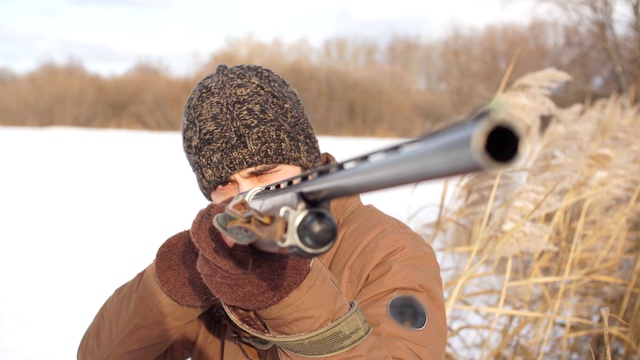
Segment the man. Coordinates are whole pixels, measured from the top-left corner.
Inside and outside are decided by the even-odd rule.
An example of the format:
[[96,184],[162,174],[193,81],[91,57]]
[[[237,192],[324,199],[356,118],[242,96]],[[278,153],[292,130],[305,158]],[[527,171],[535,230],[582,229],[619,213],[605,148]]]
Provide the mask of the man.
[[174,235],[161,246],[153,263],[133,279],[115,291],[99,311],[82,340],[78,355],[79,359],[301,359],[308,357],[386,359],[443,359],[446,343],[446,323],[442,284],[437,261],[432,248],[407,226],[369,206],[364,206],[357,196],[330,201],[330,210],[338,225],[337,240],[329,251],[313,259],[270,256],[221,234],[212,224],[214,216],[223,211],[229,199],[241,192],[288,178],[333,159],[327,154],[321,155],[315,134],[297,94],[283,79],[269,70],[258,66],[221,66],[214,73],[199,82],[186,103],[183,119],[183,146],[201,190],[212,203],[197,215],[190,229]]

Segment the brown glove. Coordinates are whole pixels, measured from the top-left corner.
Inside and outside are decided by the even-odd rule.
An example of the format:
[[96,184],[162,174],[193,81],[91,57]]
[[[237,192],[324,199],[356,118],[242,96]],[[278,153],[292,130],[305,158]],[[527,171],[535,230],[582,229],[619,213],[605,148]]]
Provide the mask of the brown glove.
[[211,204],[206,208],[200,211],[191,228],[191,239],[200,252],[196,266],[204,281],[213,294],[225,304],[242,308],[248,310],[258,310],[274,305],[291,293],[306,277],[310,270],[311,259],[304,259],[295,257],[269,256],[250,246],[236,245],[230,248],[224,243],[219,232],[213,225],[213,217],[224,210],[225,204]]
[[311,259],[305,259],[293,257],[284,258],[267,256],[250,246],[234,245],[231,249],[224,243],[219,232],[213,225],[213,217],[224,210],[226,203],[212,204],[200,211],[193,223],[190,233],[191,242],[185,240],[186,236],[179,234],[169,239],[160,249],[156,258],[156,273],[159,282],[164,291],[178,303],[189,306],[210,306],[218,299],[227,305],[239,307],[248,310],[258,310],[274,305],[291,293],[305,278],[309,272]]

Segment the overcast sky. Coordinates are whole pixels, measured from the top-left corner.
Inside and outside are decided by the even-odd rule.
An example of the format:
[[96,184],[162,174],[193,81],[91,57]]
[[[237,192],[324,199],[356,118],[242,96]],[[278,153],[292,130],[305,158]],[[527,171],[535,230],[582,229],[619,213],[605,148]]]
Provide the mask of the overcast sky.
[[317,45],[325,39],[341,35],[383,36],[393,34],[419,35],[430,38],[443,34],[453,25],[480,27],[490,23],[528,21],[532,14],[543,11],[531,0],[418,0],[370,1],[328,0],[310,2],[299,0],[243,0],[237,1],[189,0],[0,0],[0,66],[21,73],[31,70],[47,60],[62,63],[74,59],[81,62],[88,70],[106,75],[122,73],[141,60],[161,64],[175,74],[187,73],[198,59],[205,59],[229,39],[252,35],[262,41],[270,41],[276,38],[286,41],[306,39]]

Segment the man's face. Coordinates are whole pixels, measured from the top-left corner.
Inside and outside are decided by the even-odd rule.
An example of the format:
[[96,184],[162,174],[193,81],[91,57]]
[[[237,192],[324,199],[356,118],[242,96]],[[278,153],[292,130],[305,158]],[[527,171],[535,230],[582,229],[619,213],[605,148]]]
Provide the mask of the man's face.
[[[210,193],[211,198],[213,203],[219,203],[238,194],[260,186],[268,185],[300,174],[302,169],[299,166],[281,164],[277,165],[261,165],[240,171],[230,176],[225,183],[220,185]],[[230,247],[234,246],[235,241],[222,233],[222,240]]]
[[238,194],[260,186],[268,185],[300,174],[302,170],[299,166],[280,164],[274,165],[261,165],[240,171],[230,176],[225,183],[220,185],[210,193],[212,202],[219,203]]

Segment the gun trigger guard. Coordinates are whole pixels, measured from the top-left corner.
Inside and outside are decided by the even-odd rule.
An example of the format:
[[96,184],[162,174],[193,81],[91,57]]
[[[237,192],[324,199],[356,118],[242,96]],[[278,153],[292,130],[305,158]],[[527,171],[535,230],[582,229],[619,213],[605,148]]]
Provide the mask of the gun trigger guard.
[[242,196],[238,196],[231,201],[226,207],[225,212],[235,219],[246,218],[254,218],[263,224],[268,225],[271,223],[272,219],[270,216],[266,216],[262,214],[256,210],[252,208],[246,198]]
[[278,243],[283,241],[287,223],[286,220],[280,217],[270,218],[269,224],[264,224],[255,217],[251,217],[249,221],[241,221],[241,219],[236,219],[229,222],[228,228],[233,232],[251,233],[253,241],[247,243],[258,241]]
[[260,240],[266,242],[278,243],[283,241],[286,229],[287,221],[279,216],[275,217],[264,215],[251,207],[249,203],[245,198],[240,196],[233,199],[227,206],[224,213],[219,214],[214,217],[214,226],[223,233],[235,240],[238,244],[247,245]]

